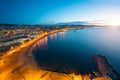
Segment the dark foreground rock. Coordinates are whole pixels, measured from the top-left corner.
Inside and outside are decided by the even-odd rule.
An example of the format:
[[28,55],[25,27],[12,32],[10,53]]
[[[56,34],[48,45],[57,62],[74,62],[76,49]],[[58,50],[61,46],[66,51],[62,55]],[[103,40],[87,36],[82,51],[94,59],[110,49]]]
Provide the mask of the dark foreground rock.
[[109,76],[114,80],[120,80],[120,75],[108,61],[107,58],[101,55],[93,55],[92,57],[96,62],[97,63],[99,72],[101,76]]

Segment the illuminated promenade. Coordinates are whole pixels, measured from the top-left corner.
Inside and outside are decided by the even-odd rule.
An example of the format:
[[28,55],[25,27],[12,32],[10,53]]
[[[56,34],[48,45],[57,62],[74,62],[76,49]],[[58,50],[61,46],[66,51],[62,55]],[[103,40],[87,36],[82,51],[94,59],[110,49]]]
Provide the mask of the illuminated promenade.
[[[33,45],[42,38],[44,39],[45,36],[58,32],[64,31],[68,29],[69,28],[64,28],[66,29],[57,30],[49,31],[51,32],[47,33],[46,32],[41,34],[41,35],[36,38],[22,44],[20,46],[13,49],[12,49],[2,56],[0,58],[0,80],[87,80],[89,79],[89,75],[76,75],[73,73],[69,74],[65,74],[59,73],[48,71],[42,70],[38,68],[37,67],[31,52],[32,50]],[[105,77],[103,77],[94,79],[95,80],[109,80],[109,79]]]

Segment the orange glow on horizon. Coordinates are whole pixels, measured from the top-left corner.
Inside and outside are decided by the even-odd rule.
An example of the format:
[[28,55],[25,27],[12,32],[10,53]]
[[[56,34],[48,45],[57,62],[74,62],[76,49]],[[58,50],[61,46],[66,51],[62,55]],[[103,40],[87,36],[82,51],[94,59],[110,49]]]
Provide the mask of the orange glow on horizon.
[[112,19],[106,20],[103,22],[103,25],[114,26],[115,27],[120,26],[120,19],[118,18],[112,18],[114,19],[110,18]]
[[114,19],[110,21],[109,25],[114,26],[120,26],[120,19]]

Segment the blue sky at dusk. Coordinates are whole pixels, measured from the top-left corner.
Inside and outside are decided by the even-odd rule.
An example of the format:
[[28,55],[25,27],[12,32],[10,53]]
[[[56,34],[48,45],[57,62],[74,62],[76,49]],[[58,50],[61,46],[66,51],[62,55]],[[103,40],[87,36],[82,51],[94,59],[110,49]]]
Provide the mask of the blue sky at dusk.
[[85,21],[98,20],[114,18],[120,18],[120,0],[0,0],[0,23],[6,23],[23,24],[35,24],[52,23],[63,22],[80,21]]

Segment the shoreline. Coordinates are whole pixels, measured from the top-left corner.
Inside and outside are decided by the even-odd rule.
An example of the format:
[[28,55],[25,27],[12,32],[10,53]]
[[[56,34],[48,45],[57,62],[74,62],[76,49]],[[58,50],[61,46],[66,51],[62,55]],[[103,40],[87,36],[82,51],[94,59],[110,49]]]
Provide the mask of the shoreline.
[[[38,37],[38,40],[33,43],[27,50],[29,51],[27,52],[26,53],[27,59],[29,57],[33,59],[31,59],[33,63],[32,64],[36,65],[36,61],[35,60],[32,52],[33,48],[34,45],[40,40],[50,35],[61,32],[64,32],[64,30],[60,30],[56,31],[55,32],[53,31],[48,33],[43,36],[42,35],[39,39]],[[69,30],[71,30],[70,28]]]
[[[64,32],[68,30],[73,30],[82,29],[84,28],[68,28],[70,29],[66,28],[68,29],[63,29],[59,30],[55,31],[57,30],[54,31],[54,30],[42,36],[36,41],[34,42],[36,43],[34,43],[30,46],[28,50],[29,50],[27,54],[26,52],[26,56],[32,58],[32,62],[34,63],[31,63],[35,66],[38,66],[35,64],[37,64],[35,60],[32,52],[31,52],[33,50],[33,46],[40,40],[50,35],[61,32]],[[31,51],[30,51],[30,50],[31,50]]]
[[[0,57],[0,70],[1,68],[0,75],[0,79],[4,80],[5,79],[8,77],[8,74],[11,75],[17,71],[23,68],[23,67],[27,67],[36,68],[36,63],[33,56],[30,54],[34,44],[36,44],[36,42],[42,39],[43,39],[43,38],[55,33],[62,32],[68,30],[70,30],[70,28],[64,28],[66,29],[54,30],[53,30],[47,33],[46,32],[42,34],[38,37],[28,42],[24,43],[17,47],[8,51],[1,56]],[[14,74],[14,77],[18,75]]]
[[[68,30],[75,29],[77,28],[64,28],[66,29],[55,30],[49,31],[51,32],[40,34],[42,35],[38,37],[29,41],[30,42],[27,42],[21,45],[15,49],[13,49],[9,51],[5,54],[2,56],[0,56],[0,70],[1,68],[0,75],[0,79],[3,80],[14,80],[12,79],[19,80],[32,80],[30,79],[37,80],[52,80],[50,79],[57,80],[77,80],[75,79],[84,80],[88,80],[90,76],[91,75],[80,75],[82,74],[77,75],[73,73],[68,74],[60,73],[49,71],[43,70],[37,67],[37,65],[34,59],[34,57],[31,52],[33,48],[34,44],[35,44],[40,40],[52,34],[65,31]],[[104,78],[103,80],[108,80]],[[82,28],[78,28],[76,29],[80,29]],[[95,80],[97,80],[96,78]]]

